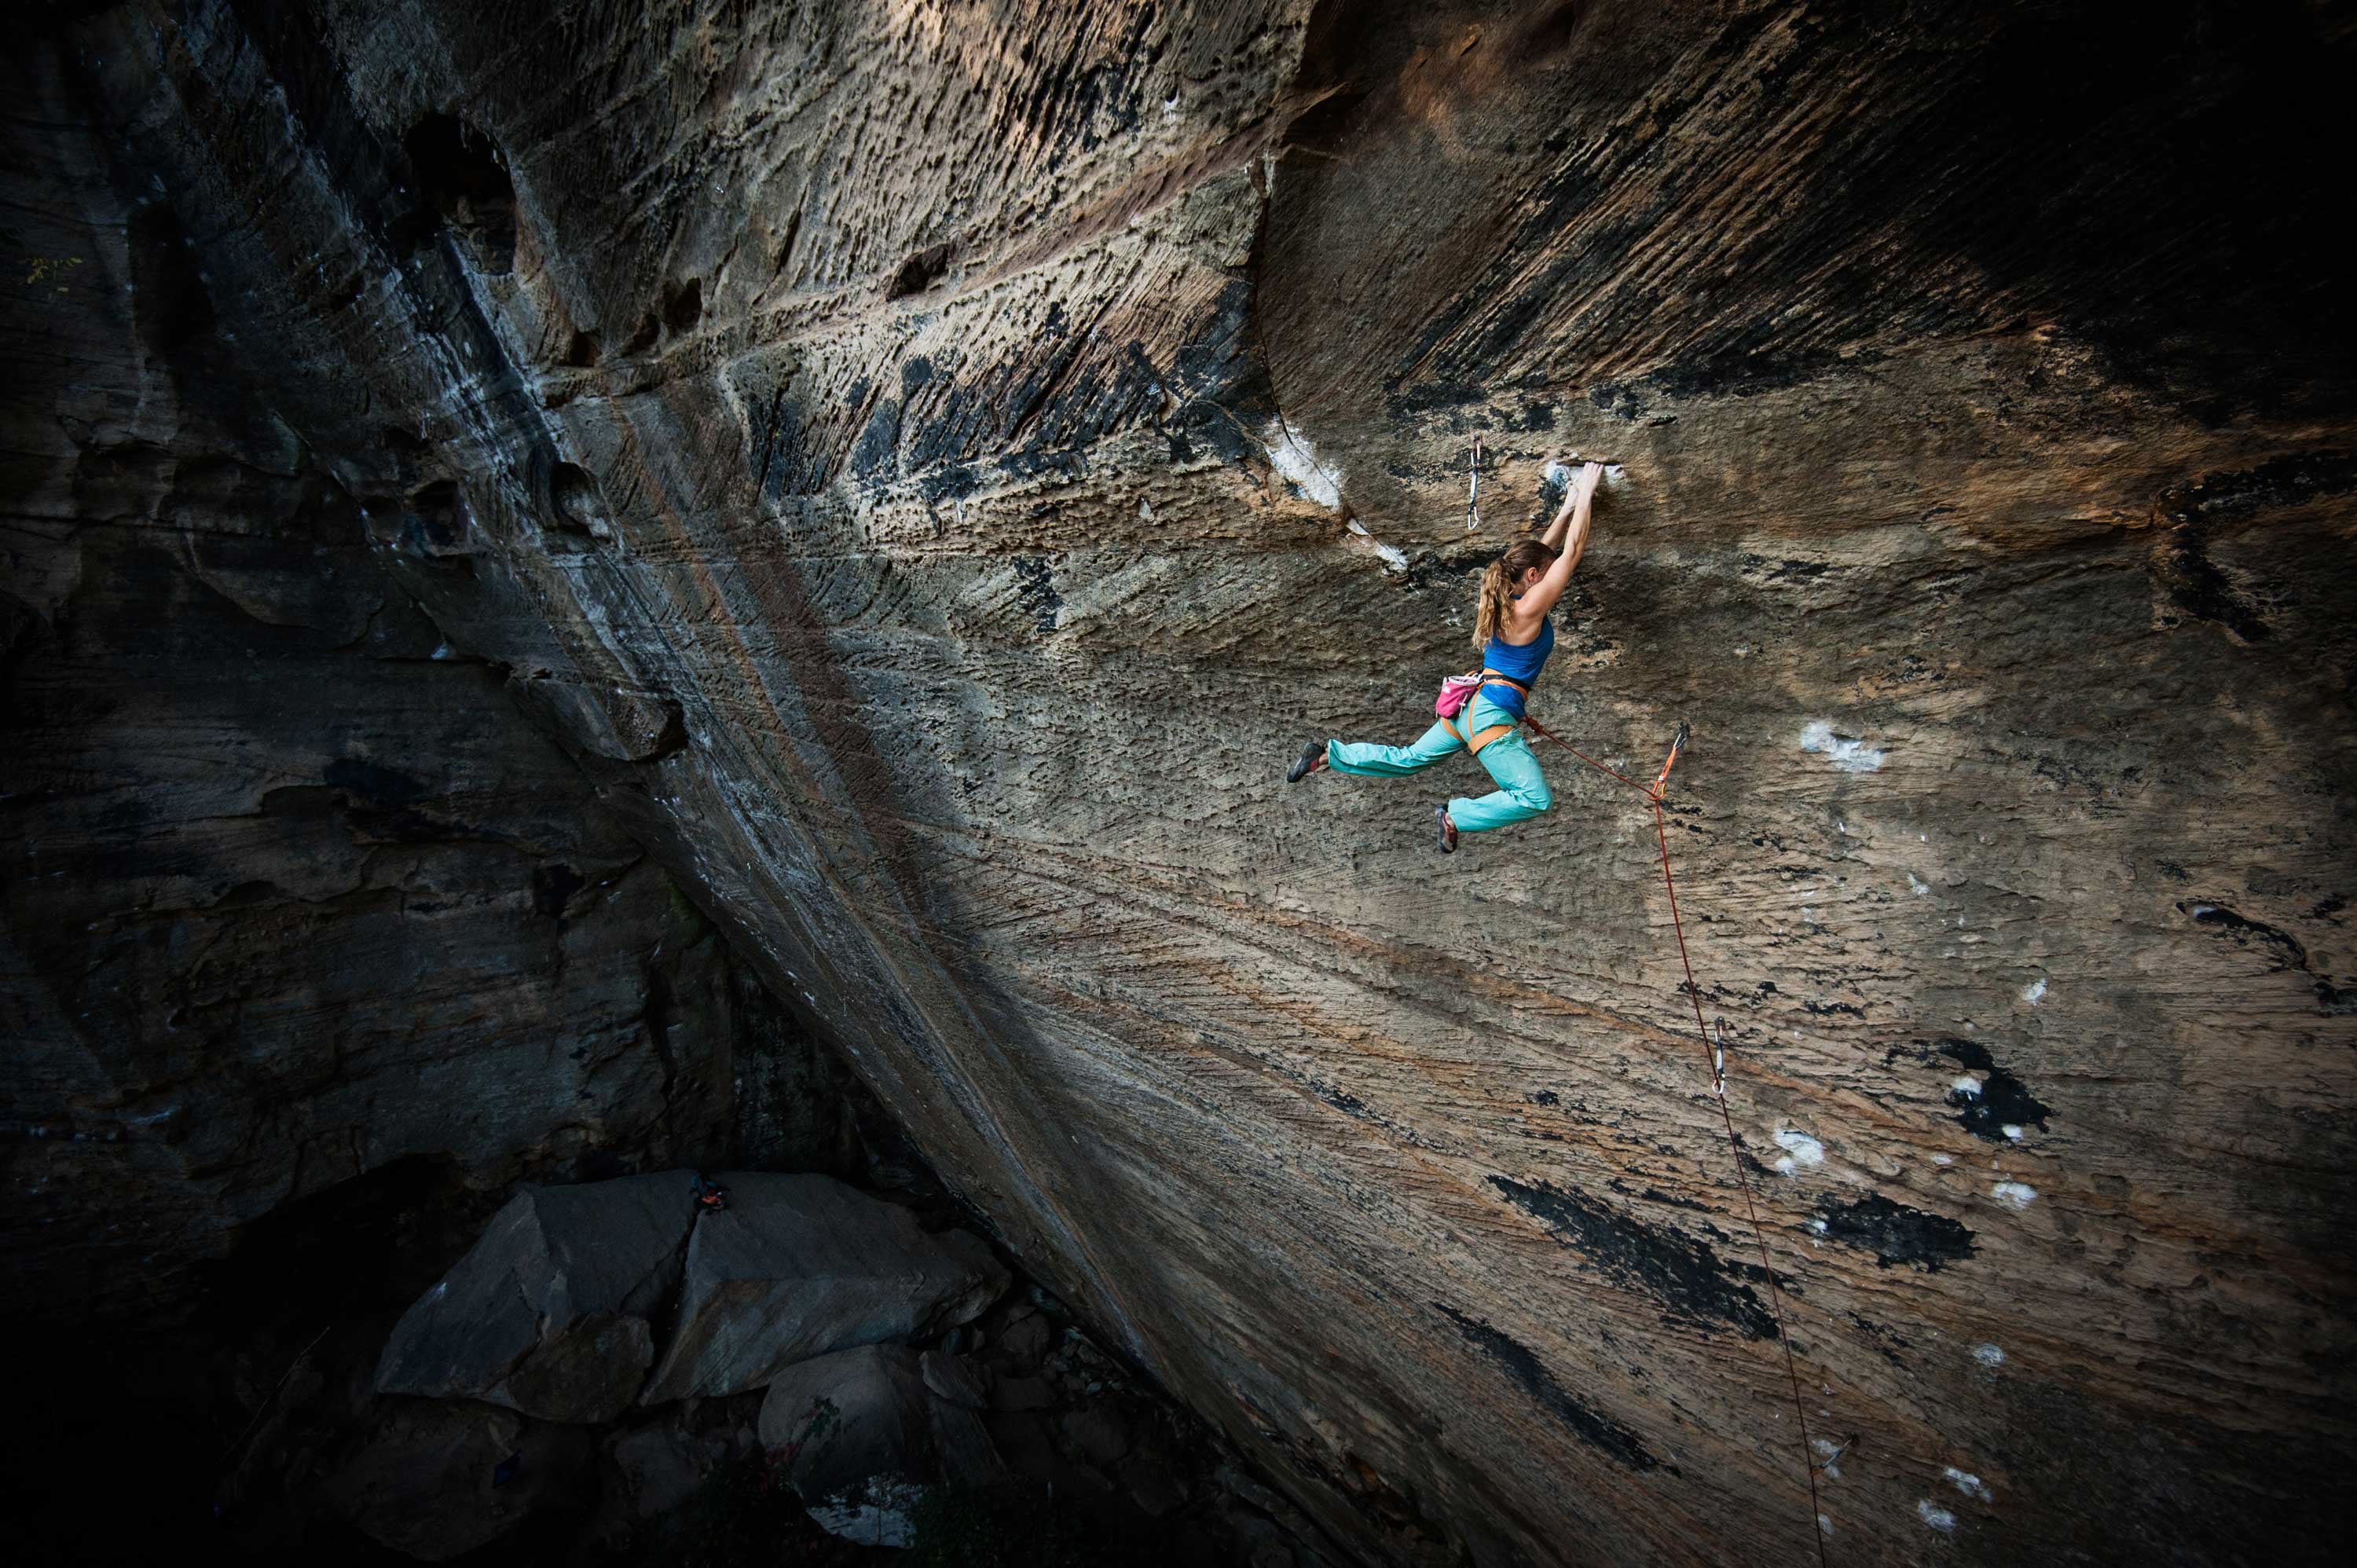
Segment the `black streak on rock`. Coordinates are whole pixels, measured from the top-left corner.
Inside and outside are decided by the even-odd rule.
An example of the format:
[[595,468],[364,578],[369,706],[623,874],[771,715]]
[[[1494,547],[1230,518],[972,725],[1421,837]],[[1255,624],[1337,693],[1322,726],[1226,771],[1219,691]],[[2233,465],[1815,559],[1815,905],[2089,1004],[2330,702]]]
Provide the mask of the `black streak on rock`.
[[1016,556],[1012,563],[1018,580],[1020,598],[1024,607],[1034,614],[1036,628],[1043,633],[1056,630],[1062,600],[1053,586],[1050,564],[1044,557]]
[[1348,1092],[1312,1080],[1311,1087],[1320,1099],[1347,1114],[1361,1120],[1372,1120],[1362,1101]]
[[2245,645],[2264,640],[2267,634],[2260,606],[2210,558],[2207,529],[2198,521],[2179,521],[2164,537],[2164,542],[2152,560],[2152,575],[2168,607],[2162,618],[2164,625],[2174,625],[2186,618],[2221,626]]
[[1635,1434],[1591,1410],[1561,1386],[1532,1349],[1489,1324],[1436,1302],[1433,1306],[1449,1319],[1465,1338],[1499,1365],[1532,1398],[1582,1439],[1596,1445],[1635,1470],[1655,1468],[1660,1462],[1645,1449]]
[[1679,1316],[1696,1321],[1725,1320],[1756,1339],[1773,1333],[1774,1320],[1749,1287],[1731,1280],[1732,1271],[1706,1246],[1674,1230],[1648,1225],[1573,1189],[1566,1191],[1543,1182],[1532,1186],[1494,1175],[1488,1181],[1512,1203],[1547,1226],[1551,1234],[1604,1272],[1616,1284],[1646,1292]]
[[888,397],[879,400],[854,449],[851,463],[854,473],[862,479],[874,480],[890,478],[900,434],[901,403],[897,400]]
[[2155,521],[2168,524],[2152,561],[2151,571],[2165,602],[2164,625],[2190,619],[2220,625],[2246,645],[2266,639],[2266,597],[2247,591],[2210,558],[2210,545],[2219,527],[2232,526],[2257,514],[2347,495],[2357,487],[2357,458],[2343,451],[2324,451],[2283,457],[2246,469],[2208,473],[2188,485],[2164,491],[2155,501]]
[[2357,987],[2337,985],[2330,976],[2312,970],[2309,954],[2303,943],[2278,928],[2250,919],[2223,906],[2195,901],[2180,901],[2176,907],[2197,923],[2229,932],[2240,947],[2255,941],[2273,952],[2276,970],[2294,969],[2310,976],[2318,1007],[2326,1015],[2343,1015],[2357,1011]]
[[2043,1132],[2052,1110],[2036,1099],[2023,1080],[2007,1069],[1998,1066],[1985,1047],[1975,1041],[1951,1037],[1939,1042],[1938,1050],[1967,1069],[1985,1073],[1979,1094],[1951,1089],[1946,1101],[1960,1110],[1959,1122],[1976,1136],[1996,1143],[2011,1142],[2002,1129],[2009,1124],[2018,1127],[2034,1125]]
[[2277,928],[2250,919],[2223,906],[2192,901],[2181,901],[2175,907],[2196,923],[2230,932],[2238,945],[2248,946],[2253,940],[2274,950],[2276,968],[2309,969],[2309,959],[2304,944]]
[[1826,1237],[1875,1253],[1879,1266],[1906,1263],[1935,1273],[1943,1263],[1969,1258],[1977,1251],[1970,1230],[1957,1220],[1900,1205],[1878,1193],[1845,1205],[1828,1199],[1817,1210]]

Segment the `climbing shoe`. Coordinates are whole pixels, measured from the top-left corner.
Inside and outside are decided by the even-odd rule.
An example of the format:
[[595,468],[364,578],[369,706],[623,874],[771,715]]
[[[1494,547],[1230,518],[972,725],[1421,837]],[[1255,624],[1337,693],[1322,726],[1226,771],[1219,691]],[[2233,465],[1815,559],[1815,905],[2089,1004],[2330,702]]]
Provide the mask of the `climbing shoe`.
[[1456,852],[1459,831],[1449,818],[1447,806],[1436,806],[1438,847],[1442,854],[1452,854]]
[[1286,777],[1288,783],[1298,782],[1315,769],[1323,760],[1327,743],[1314,740],[1306,743],[1298,757],[1289,768]]

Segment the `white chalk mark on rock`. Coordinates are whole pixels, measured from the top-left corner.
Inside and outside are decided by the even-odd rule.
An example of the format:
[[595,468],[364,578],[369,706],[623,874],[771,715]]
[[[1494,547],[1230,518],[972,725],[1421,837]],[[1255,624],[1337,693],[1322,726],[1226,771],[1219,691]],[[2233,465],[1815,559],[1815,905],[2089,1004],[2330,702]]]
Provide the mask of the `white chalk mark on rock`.
[[1883,749],[1868,746],[1862,740],[1835,734],[1828,724],[1819,721],[1805,725],[1799,743],[1804,752],[1824,755],[1839,771],[1862,772],[1878,770],[1882,767],[1887,754]]
[[1351,519],[1346,521],[1348,531],[1372,542],[1378,557],[1383,561],[1386,573],[1402,574],[1408,570],[1408,562],[1405,552],[1395,547],[1381,543],[1357,519]]
[[2027,1184],[2011,1181],[2002,1181],[1994,1185],[1991,1190],[1994,1197],[2017,1210],[2026,1209],[2037,1196],[2036,1190]]
[[1824,1155],[1823,1147],[1819,1141],[1802,1132],[1781,1129],[1773,1134],[1774,1141],[1788,1152],[1777,1159],[1774,1168],[1781,1174],[1788,1176],[1795,1174],[1798,1169],[1817,1166],[1823,1164]]
[[2045,995],[2048,988],[2046,980],[2041,977],[2024,988],[2020,993],[2022,1000],[2029,1004],[2034,1006],[2038,1004]]
[[1951,1512],[1935,1505],[1930,1498],[1919,1500],[1916,1511],[1922,1522],[1933,1530],[1951,1533],[1955,1528],[1955,1520]]
[[2003,1365],[2007,1358],[2002,1348],[1993,1343],[1984,1343],[1975,1348],[1974,1357],[1984,1367],[1993,1369]]
[[1985,1501],[1994,1500],[1992,1493],[1977,1476],[1951,1466],[1945,1468],[1946,1478],[1963,1494]]
[[1281,418],[1272,420],[1264,437],[1271,463],[1278,474],[1308,498],[1332,511],[1340,510],[1340,486],[1342,474],[1319,461],[1308,443],[1296,435]]

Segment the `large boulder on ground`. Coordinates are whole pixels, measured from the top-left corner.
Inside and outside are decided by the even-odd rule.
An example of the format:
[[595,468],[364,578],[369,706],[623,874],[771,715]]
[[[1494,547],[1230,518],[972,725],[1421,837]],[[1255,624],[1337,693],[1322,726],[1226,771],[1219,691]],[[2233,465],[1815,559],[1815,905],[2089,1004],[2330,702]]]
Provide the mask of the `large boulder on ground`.
[[679,1278],[683,1247],[694,1219],[688,1172],[671,1172],[577,1186],[527,1188],[498,1213],[470,1252],[403,1316],[386,1347],[375,1375],[379,1391],[484,1400],[553,1422],[596,1423],[610,1420],[630,1405],[655,1357],[651,1316]]
[[666,1425],[628,1432],[610,1441],[608,1449],[618,1492],[639,1519],[651,1518],[670,1511],[686,1499],[730,1454],[731,1444],[725,1434],[698,1434]]
[[586,1477],[592,1440],[581,1431],[528,1423],[509,1412],[486,1407],[401,1401],[390,1407],[358,1454],[328,1483],[329,1502],[361,1532],[393,1551],[426,1562],[448,1561],[490,1543],[540,1509],[579,1507],[586,1499]]
[[906,1544],[909,1511],[928,1486],[943,1479],[975,1487],[1005,1483],[1012,1474],[974,1411],[933,1392],[917,1354],[899,1345],[869,1345],[815,1358],[783,1370],[770,1384],[759,1418],[759,1441],[784,1458],[787,1473],[815,1520],[836,1535],[870,1543]]
[[975,1409],[988,1408],[993,1376],[987,1369],[971,1358],[937,1351],[926,1351],[920,1359],[920,1370],[929,1391],[951,1403]]
[[915,1352],[898,1345],[867,1345],[813,1359],[785,1370],[771,1382],[760,1410],[757,1430],[761,1445],[783,1457],[789,1477],[804,1498],[815,1502],[875,1476],[898,1473],[916,1477],[930,1466],[930,1399]]
[[687,1397],[725,1395],[763,1386],[790,1366],[835,1350],[930,1335],[974,1317],[1005,1290],[1009,1275],[981,1240],[964,1232],[926,1233],[910,1212],[820,1176],[728,1175],[731,1208],[705,1217],[689,1245],[677,1328],[641,1400],[650,1403]]
[[682,1416],[690,1407],[674,1405],[659,1423],[609,1435],[605,1441],[599,1499],[584,1536],[611,1550],[628,1549],[647,1522],[679,1508],[736,1453],[752,1443],[749,1430],[741,1436],[724,1429],[700,1429]]

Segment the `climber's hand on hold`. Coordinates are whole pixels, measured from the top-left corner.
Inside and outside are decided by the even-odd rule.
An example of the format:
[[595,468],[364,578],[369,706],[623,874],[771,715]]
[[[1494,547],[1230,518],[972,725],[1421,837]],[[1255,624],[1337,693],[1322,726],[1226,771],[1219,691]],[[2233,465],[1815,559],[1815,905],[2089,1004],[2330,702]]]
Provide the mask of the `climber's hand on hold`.
[[1540,538],[1549,548],[1561,552],[1566,548],[1566,538],[1575,532],[1584,538],[1595,490],[1602,476],[1603,464],[1591,461],[1583,464],[1566,484],[1558,509]]

